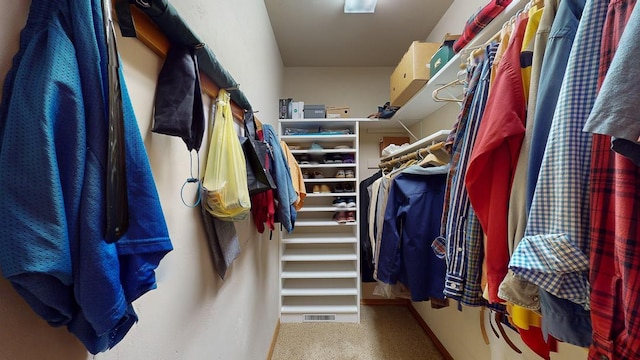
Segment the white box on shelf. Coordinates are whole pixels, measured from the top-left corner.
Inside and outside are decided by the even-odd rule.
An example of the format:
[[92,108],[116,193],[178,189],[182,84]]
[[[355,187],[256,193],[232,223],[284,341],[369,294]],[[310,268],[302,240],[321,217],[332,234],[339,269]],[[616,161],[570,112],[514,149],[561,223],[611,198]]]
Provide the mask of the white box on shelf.
[[304,114],[303,110],[304,106],[304,102],[297,101],[292,103],[292,119],[302,119],[304,118]]

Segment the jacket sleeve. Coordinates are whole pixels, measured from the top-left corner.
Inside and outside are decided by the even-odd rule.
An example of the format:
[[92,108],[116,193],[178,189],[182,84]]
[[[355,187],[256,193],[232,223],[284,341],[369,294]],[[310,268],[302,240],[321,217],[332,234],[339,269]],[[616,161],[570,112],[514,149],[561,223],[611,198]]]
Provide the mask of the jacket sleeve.
[[384,220],[380,245],[377,272],[377,279],[382,282],[388,284],[396,284],[399,278],[401,270],[401,250],[402,228],[405,217],[403,207],[406,197],[398,185],[397,181],[393,181],[390,187],[387,204],[384,210]]

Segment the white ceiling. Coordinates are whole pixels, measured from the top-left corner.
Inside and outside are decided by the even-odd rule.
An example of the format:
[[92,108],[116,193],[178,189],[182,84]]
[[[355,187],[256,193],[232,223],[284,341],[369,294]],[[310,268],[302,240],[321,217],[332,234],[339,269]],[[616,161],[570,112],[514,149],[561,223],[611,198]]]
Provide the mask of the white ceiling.
[[343,14],[344,0],[264,0],[284,64],[288,67],[334,67],[395,66],[414,40],[425,40],[453,0],[378,0],[375,14]]

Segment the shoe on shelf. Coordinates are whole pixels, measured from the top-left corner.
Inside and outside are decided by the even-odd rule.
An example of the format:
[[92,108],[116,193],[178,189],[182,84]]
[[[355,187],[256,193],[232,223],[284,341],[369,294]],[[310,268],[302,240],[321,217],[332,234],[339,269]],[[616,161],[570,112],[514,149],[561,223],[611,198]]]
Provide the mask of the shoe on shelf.
[[355,163],[354,155],[352,154],[344,154],[346,155],[342,155],[343,159],[343,163],[348,163],[352,164]]
[[325,184],[321,184],[323,185],[320,185],[320,193],[331,193],[331,190],[329,186]]
[[342,208],[346,208],[347,207],[347,203],[345,199],[339,197],[335,199],[332,204],[333,204],[334,207]]
[[347,170],[345,171],[344,171],[346,179],[347,178],[353,178],[355,177],[355,173],[354,170]]
[[345,216],[346,222],[354,222],[356,221],[355,216],[355,212],[353,211],[348,211]]
[[342,193],[346,191],[345,189],[346,189],[344,185],[340,183],[337,183],[334,188],[334,192],[338,193]]
[[300,156],[300,162],[298,163],[303,164],[309,164],[309,157],[307,155],[304,155]]
[[324,178],[324,176],[322,172],[318,170],[314,170],[312,174],[314,179],[320,179]]
[[354,192],[355,190],[353,186],[353,184],[349,183],[345,183],[343,187],[343,191],[349,193]]
[[333,163],[339,164],[343,163],[343,159],[342,155],[338,154],[332,155]]
[[346,176],[346,174],[344,170],[338,170],[335,177],[338,178],[345,178]]
[[355,197],[350,197],[346,199],[346,205],[348,208],[352,208],[356,207],[356,204]]
[[344,211],[336,211],[333,216],[333,220],[341,224],[343,224],[347,222],[347,217]]
[[337,145],[333,148],[336,149],[340,149],[345,150],[350,149],[352,148],[348,145]]
[[319,144],[315,142],[313,142],[310,147],[309,150],[312,151],[321,151],[325,149]]
[[330,155],[325,155],[324,158],[324,163],[329,164],[333,164],[334,162],[333,157]]
[[309,179],[310,177],[310,175],[308,171],[306,170],[304,170],[303,169],[302,174],[303,179]]
[[314,185],[312,189],[312,192],[315,194],[317,194],[321,192],[320,186],[318,185]]

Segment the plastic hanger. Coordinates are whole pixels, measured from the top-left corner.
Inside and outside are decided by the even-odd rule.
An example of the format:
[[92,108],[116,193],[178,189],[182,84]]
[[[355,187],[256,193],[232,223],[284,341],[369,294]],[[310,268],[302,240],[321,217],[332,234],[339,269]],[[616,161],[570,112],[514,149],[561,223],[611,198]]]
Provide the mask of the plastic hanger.
[[433,100],[439,102],[453,102],[462,103],[462,96],[457,97],[449,93],[450,97],[442,96],[440,93],[441,91],[446,90],[454,86],[460,86],[464,85],[464,80],[456,79],[452,81],[437,88],[433,91],[432,96]]

